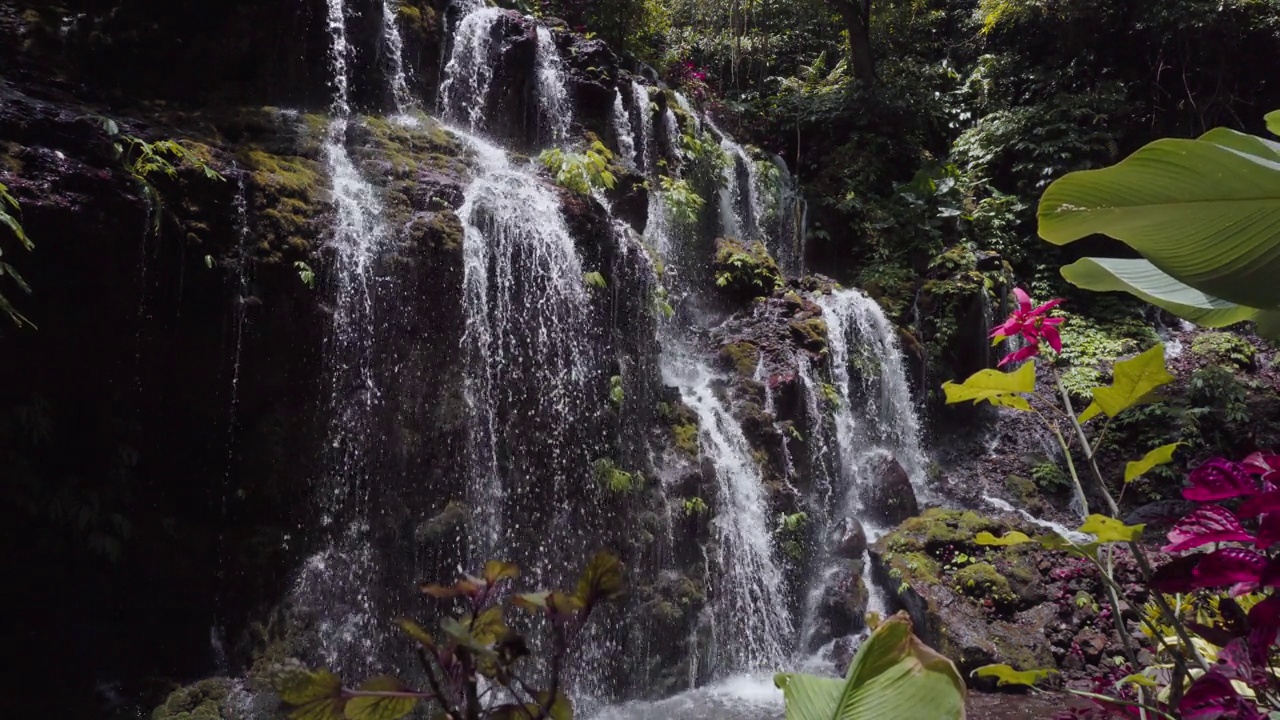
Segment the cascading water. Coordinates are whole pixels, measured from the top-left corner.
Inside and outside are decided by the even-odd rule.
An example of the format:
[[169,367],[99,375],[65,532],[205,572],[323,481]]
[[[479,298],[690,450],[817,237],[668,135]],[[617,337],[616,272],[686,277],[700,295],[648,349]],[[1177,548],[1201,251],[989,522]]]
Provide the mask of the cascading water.
[[333,312],[325,349],[331,388],[326,471],[318,492],[322,525],[336,530],[329,546],[306,561],[293,594],[298,603],[317,618],[321,654],[331,668],[362,672],[376,666],[379,637],[370,593],[376,568],[369,538],[369,509],[365,503],[369,485],[368,439],[372,436],[372,417],[380,397],[373,366],[377,320],[373,309],[378,280],[374,265],[387,233],[376,191],[357,171],[344,143],[351,118],[348,69],[353,50],[347,38],[345,1],[328,0],[328,17],[333,93],[330,122],[323,147],[336,215],[329,242],[332,253]]
[[708,125],[720,138],[720,147],[729,160],[723,169],[724,181],[719,194],[722,234],[745,241],[761,239],[759,222],[763,214],[763,204],[761,196],[759,175],[754,162],[744,148],[708,120]]
[[439,90],[440,113],[446,120],[464,124],[469,131],[476,132],[484,128],[484,113],[490,86],[494,77],[495,65],[491,57],[493,25],[502,17],[502,9],[477,6],[471,8],[464,6],[461,11],[470,10],[459,23],[453,38],[453,48]]
[[678,349],[664,347],[663,380],[679,389],[684,403],[697,415],[703,456],[715,466],[717,483],[713,527],[714,561],[713,622],[716,670],[719,675],[781,667],[793,631],[781,570],[774,557],[762,478],[741,427],[714,391],[715,376],[705,364]]
[[637,149],[636,142],[631,126],[630,117],[626,108],[622,94],[620,90],[616,90],[612,113],[612,124],[623,162],[643,172],[642,159]]
[[537,37],[537,83],[539,103],[546,130],[539,138],[552,145],[561,144],[567,139],[573,113],[566,84],[564,65],[553,34],[549,29],[539,26],[536,31]]
[[397,113],[404,115],[416,104],[409,88],[407,74],[403,59],[404,42],[396,20],[401,4],[392,0],[382,0],[382,34],[384,59],[391,94]]
[[651,102],[648,90],[644,85],[633,81],[631,86],[634,106],[640,120],[640,131],[637,136],[636,147],[636,157],[637,167],[642,173],[647,175],[653,160],[654,134],[653,115],[650,109]]

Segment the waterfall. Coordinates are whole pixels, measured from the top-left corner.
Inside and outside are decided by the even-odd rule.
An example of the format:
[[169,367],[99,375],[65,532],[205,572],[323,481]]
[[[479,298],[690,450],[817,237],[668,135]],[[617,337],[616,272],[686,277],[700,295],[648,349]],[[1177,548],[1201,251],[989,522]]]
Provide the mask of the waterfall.
[[410,91],[403,56],[404,43],[396,19],[401,4],[390,0],[382,0],[382,28],[383,50],[386,57],[388,82],[397,113],[405,114],[415,105],[414,100]]
[[663,367],[664,381],[677,387],[685,404],[696,414],[699,424],[702,453],[716,467],[716,491],[713,527],[714,559],[712,617],[715,638],[716,670],[721,676],[736,672],[777,669],[785,657],[792,633],[791,616],[783,587],[783,573],[774,558],[763,480],[741,428],[712,387],[717,378],[708,367],[679,348],[664,346]]
[[636,141],[631,127],[630,118],[625,106],[621,90],[615,90],[615,97],[612,112],[612,122],[622,160],[643,173],[642,159],[636,147]]
[[[477,6],[461,20],[454,34],[452,53],[445,67],[439,91],[439,113],[447,120],[464,123],[472,133],[484,128],[486,103],[495,68],[491,53],[493,27],[502,15],[502,9]],[[465,6],[463,11],[471,7]]]
[[827,322],[831,356],[832,382],[841,401],[835,415],[837,438],[842,460],[847,463],[865,453],[868,448],[891,454],[906,470],[918,492],[923,492],[923,478],[927,463],[921,445],[919,420],[913,400],[896,328],[876,302],[859,290],[846,288],[816,298]]
[[591,543],[589,528],[597,524],[576,515],[589,515],[592,487],[581,479],[590,473],[589,443],[584,442],[587,403],[597,400],[588,390],[597,377],[587,310],[590,304],[580,259],[563,218],[559,198],[528,169],[511,165],[502,150],[475,137],[466,138],[477,151],[481,171],[467,190],[459,214],[464,224],[466,334],[463,346],[468,358],[467,397],[471,410],[469,501],[478,524],[472,560],[499,558],[519,561],[530,575],[546,575],[569,534],[579,543],[574,552]]
[[744,148],[708,120],[708,124],[720,138],[720,147],[729,160],[723,171],[724,182],[719,194],[722,230],[723,235],[745,241],[761,239],[759,222],[763,214],[763,204],[759,187],[759,175],[754,162]]
[[640,120],[640,132],[636,141],[636,150],[637,168],[641,173],[647,176],[654,160],[652,156],[654,145],[654,134],[653,113],[651,109],[651,102],[647,88],[643,85],[634,81],[631,87],[635,110]]
[[553,33],[547,28],[540,26],[536,29],[537,39],[537,49],[536,53],[538,98],[543,120],[548,123],[548,132],[541,139],[552,145],[562,144],[568,138],[573,112],[565,79],[565,72],[563,60],[556,45]]
[[770,158],[777,178],[771,193],[771,207],[765,214],[772,212],[772,230],[766,235],[773,240],[771,249],[783,272],[792,276],[802,276],[804,272],[804,263],[807,217],[807,204],[800,189],[798,179],[791,174],[782,158],[775,155]]
[[355,167],[344,143],[351,118],[348,67],[353,50],[347,39],[345,0],[328,0],[328,27],[331,38],[330,56],[334,93],[331,104],[331,117],[323,148],[336,214],[329,241],[331,250],[332,319],[326,340],[325,357],[330,389],[326,470],[318,488],[321,525],[336,530],[328,546],[306,561],[292,593],[299,606],[316,617],[321,654],[330,668],[357,673],[366,672],[377,665],[380,640],[371,595],[376,566],[370,541],[367,501],[370,477],[369,441],[374,435],[373,414],[380,397],[373,366],[377,320],[373,307],[378,280],[374,265],[387,233],[376,191]]

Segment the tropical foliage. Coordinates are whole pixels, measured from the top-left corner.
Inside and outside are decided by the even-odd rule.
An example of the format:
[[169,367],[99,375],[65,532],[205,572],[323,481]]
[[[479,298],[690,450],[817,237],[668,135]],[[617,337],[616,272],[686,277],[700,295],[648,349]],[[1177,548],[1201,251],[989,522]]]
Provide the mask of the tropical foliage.
[[[1143,259],[1086,257],[1062,269],[1064,278],[1088,290],[1127,292],[1197,324],[1218,327],[1254,320],[1262,333],[1280,338],[1280,288],[1272,281],[1280,270],[1280,143],[1225,128],[1216,128],[1195,139],[1164,139],[1153,142],[1111,168],[1071,173],[1050,185],[1039,204],[1040,234],[1052,243],[1067,244],[1098,233],[1113,236],[1141,254]],[[1280,136],[1280,110],[1266,116],[1272,133]]]
[[[466,575],[451,586],[422,584],[422,594],[452,606],[452,613],[446,609],[435,633],[407,618],[396,623],[413,644],[428,688],[420,691],[393,676],[378,676],[351,687],[327,669],[309,670],[296,664],[275,669],[274,686],[293,717],[303,720],[398,720],[425,704],[447,720],[573,720],[573,702],[566,696],[563,673],[567,659],[593,612],[623,591],[623,567],[616,557],[603,552],[592,558],[572,591],[547,591],[512,594],[508,588],[520,572],[514,564],[490,560],[478,576]],[[526,612],[547,630],[547,651],[543,667],[530,667],[538,658],[530,657],[534,643],[509,623],[508,611]],[[502,688],[506,701],[491,702],[492,688]],[[531,673],[542,673],[538,682]]]
[[[34,249],[34,244],[26,234],[20,220],[20,205],[12,196],[5,185],[0,184],[0,225],[7,229],[6,234],[16,240],[19,246],[28,251]],[[0,259],[0,277],[7,277],[21,292],[30,293],[30,287],[12,265],[6,261]],[[6,296],[0,291],[0,313],[6,314],[19,327],[32,324],[25,316],[21,314]],[[3,257],[3,246],[0,244],[0,258]]]

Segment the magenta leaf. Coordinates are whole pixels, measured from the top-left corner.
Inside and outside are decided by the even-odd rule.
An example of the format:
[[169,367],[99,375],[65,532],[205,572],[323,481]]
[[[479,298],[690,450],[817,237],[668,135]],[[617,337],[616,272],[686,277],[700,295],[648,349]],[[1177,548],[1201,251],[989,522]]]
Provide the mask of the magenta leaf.
[[1240,515],[1246,517],[1254,517],[1262,514],[1280,510],[1280,490],[1272,490],[1255,496],[1241,504],[1239,511]]
[[1187,691],[1178,708],[1181,720],[1265,720],[1265,716],[1260,713],[1253,702],[1239,696],[1234,689],[1229,678],[1216,669],[1200,677]]
[[1242,548],[1221,548],[1203,556],[1192,573],[1195,587],[1206,588],[1232,586],[1232,594],[1245,587],[1256,588],[1269,564],[1266,557],[1254,551]]
[[1016,362],[1024,360],[1039,354],[1039,349],[1038,345],[1033,343],[1025,346],[1018,350],[1007,355],[998,362],[998,368],[1012,362]]
[[1269,627],[1280,631],[1280,595],[1271,595],[1256,604],[1249,610],[1248,619],[1251,628]]
[[1193,581],[1193,571],[1205,556],[1201,554],[1191,554],[1177,557],[1160,567],[1153,573],[1150,583],[1152,589],[1169,594],[1190,592],[1196,587]]
[[1260,518],[1257,535],[1254,542],[1256,547],[1261,550],[1265,550],[1280,541],[1280,512],[1270,512],[1265,514]]
[[1204,463],[1192,471],[1189,476],[1190,487],[1184,488],[1183,495],[1186,499],[1201,502],[1210,502],[1257,494],[1257,486],[1241,465],[1221,458],[1214,458]]
[[1168,534],[1170,544],[1162,548],[1165,552],[1180,552],[1213,543],[1230,542],[1252,542],[1255,538],[1247,532],[1232,512],[1218,505],[1206,505],[1196,510],[1179,520]]
[[1260,477],[1267,491],[1280,488],[1280,455],[1261,452],[1256,452],[1243,459],[1242,464],[1247,472]]

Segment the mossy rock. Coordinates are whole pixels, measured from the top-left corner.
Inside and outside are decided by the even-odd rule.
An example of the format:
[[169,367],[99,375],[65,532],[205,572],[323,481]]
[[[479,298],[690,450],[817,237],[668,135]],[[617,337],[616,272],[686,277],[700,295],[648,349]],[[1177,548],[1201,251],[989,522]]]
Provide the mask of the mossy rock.
[[152,712],[150,720],[241,720],[242,716],[236,712],[232,703],[233,681],[226,678],[210,678],[179,689],[170,694],[163,704]]
[[801,348],[820,355],[828,351],[829,328],[825,320],[816,317],[791,322],[789,327],[793,339]]
[[1007,604],[1013,600],[1014,595],[1008,579],[999,573],[992,564],[984,562],[979,562],[964,567],[955,573],[955,586],[957,591],[969,597],[980,601],[988,599],[1001,604]]
[[725,363],[739,374],[746,377],[753,377],[758,366],[761,355],[760,349],[752,343],[744,341],[737,341],[724,346],[720,351],[720,357]]
[[712,265],[716,286],[741,300],[769,295],[784,285],[781,272],[776,262],[762,243],[755,242],[748,245],[730,238],[720,238],[715,241],[715,252]]
[[1251,369],[1255,367],[1257,351],[1255,347],[1244,338],[1229,332],[1212,331],[1203,333],[1194,338],[1191,345],[1191,353],[1197,357],[1210,363],[1241,369]]

